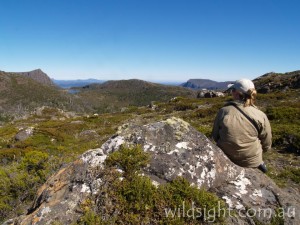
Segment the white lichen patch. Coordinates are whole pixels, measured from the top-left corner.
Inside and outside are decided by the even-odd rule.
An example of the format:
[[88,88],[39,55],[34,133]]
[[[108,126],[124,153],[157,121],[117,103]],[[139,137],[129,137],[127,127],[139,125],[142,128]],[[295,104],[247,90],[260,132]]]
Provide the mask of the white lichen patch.
[[102,180],[103,179],[99,178],[93,181],[91,186],[92,190],[93,195],[94,194],[97,194],[100,186],[102,182]]
[[169,155],[176,153],[179,153],[179,151],[180,150],[177,149],[173,150],[167,153]]
[[38,218],[39,221],[41,221],[45,215],[51,212],[51,211],[50,207],[46,206],[48,207],[43,207],[35,217]]
[[157,181],[153,180],[152,179],[152,184],[156,187],[158,187],[160,185]]
[[145,144],[144,147],[144,151],[147,152],[147,151],[154,152],[156,148],[156,146],[151,144]]
[[147,144],[144,145],[144,149],[145,153],[147,151],[151,148],[151,145]]
[[200,177],[203,181],[206,177],[206,173],[207,175],[208,169],[205,167],[204,167],[200,176]]
[[206,162],[209,160],[213,162],[214,162],[214,153],[211,149],[211,151],[209,151],[205,154],[204,155],[200,155],[199,154],[198,159],[203,161]]
[[252,194],[252,196],[257,197],[262,197],[262,193],[261,190],[259,190],[255,189]]
[[207,161],[209,157],[207,156],[209,155],[205,155],[201,156],[198,156],[198,158],[205,162]]
[[226,203],[229,207],[229,208],[233,208],[233,204],[231,199],[228,197],[227,196],[223,196],[222,199],[224,199]]
[[25,131],[27,135],[29,135],[33,134],[34,127],[28,127]]
[[211,148],[209,149],[213,150],[213,148],[211,144],[209,143],[207,143],[206,147]]
[[89,185],[88,187],[85,183],[81,185],[83,186],[82,187],[80,192],[83,193],[90,193],[91,191]]
[[216,177],[216,171],[214,167],[207,173],[208,185],[209,187],[212,186],[213,183]]
[[200,178],[197,179],[197,184],[199,188],[206,182],[209,187],[212,186],[212,185],[216,178],[216,170],[213,164],[212,167],[210,170],[206,167],[203,167],[203,169],[200,175]]
[[247,185],[250,185],[251,183],[249,179],[245,177],[245,170],[243,169],[236,179],[237,180],[231,181],[228,183],[234,184],[235,188],[236,186],[237,192],[235,194],[240,197],[243,195],[247,194],[248,193],[247,189]]
[[169,168],[168,172],[165,174],[165,177],[169,179],[172,177],[175,172],[175,169],[173,168]]
[[122,174],[123,173],[125,172],[121,169],[119,168],[115,170],[119,171],[118,172]]
[[192,148],[188,147],[188,144],[190,143],[186,142],[180,142],[176,144],[176,148],[181,149],[190,149]]
[[189,131],[189,125],[190,127],[189,123],[188,123],[185,121],[179,118],[175,117],[170,117],[172,118],[167,119],[165,122],[177,130],[178,128],[186,131]]
[[197,185],[199,189],[204,183],[204,180],[199,178],[197,180]]
[[104,162],[107,157],[107,155],[102,152],[104,151],[100,148],[96,149],[93,149],[86,152],[82,155],[81,159],[83,162],[88,164],[89,166],[94,167],[98,166],[102,166]]
[[196,164],[196,168],[198,168],[202,167],[203,163],[198,161]]
[[235,206],[236,209],[239,210],[245,209],[245,207],[238,201]]
[[231,165],[226,164],[228,165],[224,167],[226,168],[224,170],[226,171],[227,169],[227,175],[229,179],[231,179],[235,177],[236,175],[236,171],[237,173],[236,169],[237,168]]
[[237,200],[235,198],[234,202],[233,199],[232,199],[227,196],[223,196],[222,199],[224,199],[226,203],[230,209],[235,209],[239,210],[244,209],[246,208]]
[[185,173],[185,170],[182,168],[180,168],[180,172],[176,175],[180,177],[184,174],[182,173]]
[[114,150],[119,148],[125,141],[123,136],[117,136],[115,137],[110,139],[101,146],[101,149],[105,149],[107,153],[114,151]]
[[191,176],[192,179],[197,175],[195,171],[195,166],[191,165],[189,165],[189,169],[188,172]]
[[74,213],[73,212],[73,211],[78,205],[80,201],[80,196],[75,194],[72,196],[72,200],[68,199],[67,201],[68,209],[66,212],[66,215]]
[[129,126],[129,124],[127,123],[124,124],[118,127],[117,134],[119,134],[126,130]]

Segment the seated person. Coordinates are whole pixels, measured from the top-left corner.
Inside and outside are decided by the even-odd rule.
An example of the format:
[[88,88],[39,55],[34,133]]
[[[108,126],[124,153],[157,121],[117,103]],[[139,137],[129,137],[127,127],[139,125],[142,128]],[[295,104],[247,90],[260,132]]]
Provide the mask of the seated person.
[[252,81],[247,79],[242,79],[235,82],[230,88],[234,101],[228,103],[220,109],[215,119],[212,135],[217,144],[229,158],[233,162],[238,165],[244,167],[258,168],[264,172],[268,172],[262,158],[262,152],[271,149],[272,137],[270,124],[266,115],[255,106],[254,103],[257,93],[254,85]]

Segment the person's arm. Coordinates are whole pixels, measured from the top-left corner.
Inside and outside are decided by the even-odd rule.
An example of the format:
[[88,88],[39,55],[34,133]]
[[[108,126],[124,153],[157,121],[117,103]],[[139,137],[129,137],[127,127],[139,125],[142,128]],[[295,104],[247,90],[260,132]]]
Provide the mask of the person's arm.
[[223,113],[222,113],[220,109],[219,111],[215,118],[213,127],[212,136],[213,140],[216,142],[218,141],[220,137],[219,135],[219,131],[221,118]]
[[272,141],[272,136],[270,123],[266,115],[264,113],[264,120],[263,129],[260,135],[259,134],[259,138],[261,142],[263,151],[265,152],[271,149]]

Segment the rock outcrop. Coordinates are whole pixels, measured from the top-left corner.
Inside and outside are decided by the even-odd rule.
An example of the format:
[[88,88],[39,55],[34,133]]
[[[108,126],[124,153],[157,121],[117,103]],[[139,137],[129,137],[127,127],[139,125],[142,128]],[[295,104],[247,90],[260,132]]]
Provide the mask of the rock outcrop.
[[300,70],[291,72],[283,73],[275,73],[273,72],[267,73],[253,80],[254,83],[256,88],[259,93],[267,93],[277,91],[285,91],[289,89],[299,89],[300,87]]
[[33,135],[34,128],[33,127],[29,127],[25,129],[21,129],[15,136],[15,140],[18,141],[23,141],[27,139],[31,136]]
[[144,174],[150,177],[153,182],[159,185],[171,180],[179,176],[186,178],[191,184],[200,188],[204,187],[214,192],[227,203],[228,209],[236,211],[227,220],[227,224],[255,224],[255,220],[265,224],[271,220],[270,214],[274,216],[276,210],[282,210],[284,214],[285,224],[300,224],[300,195],[285,192],[275,185],[273,181],[257,169],[242,168],[232,163],[209,139],[182,120],[177,118],[171,118],[166,120],[145,125],[126,124],[119,128],[118,132],[99,148],[87,151],[76,161],[64,168],[54,175],[39,189],[33,205],[27,215],[11,220],[6,223],[27,225],[32,224],[40,225],[50,224],[54,221],[59,221],[63,224],[70,224],[78,219],[81,215],[79,205],[87,198],[96,194],[98,188],[104,181],[96,174],[94,169],[103,167],[103,163],[109,154],[118,150],[122,144],[140,144],[143,149],[151,154],[151,161],[145,169]]
[[54,84],[49,76],[40,69],[37,69],[32,71],[26,72],[16,72],[16,74],[19,74],[30,78],[36,81],[45,85],[49,85],[53,86]]
[[215,91],[201,90],[203,91],[198,92],[197,97],[198,98],[208,98],[221,97],[225,97],[225,94],[223,92]]
[[189,79],[188,81],[180,85],[181,86],[197,90],[201,89],[216,90],[216,89],[221,90],[225,90],[227,89],[229,84],[234,83],[230,81],[223,82],[219,82],[207,79]]

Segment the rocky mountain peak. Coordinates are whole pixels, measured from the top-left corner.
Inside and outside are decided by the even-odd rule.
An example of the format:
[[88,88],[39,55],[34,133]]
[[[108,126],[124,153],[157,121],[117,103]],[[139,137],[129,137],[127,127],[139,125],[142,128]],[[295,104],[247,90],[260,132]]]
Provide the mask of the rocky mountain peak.
[[54,85],[54,84],[49,76],[40,69],[35,69],[37,70],[33,70],[28,72],[16,72],[16,74],[18,74],[28,77],[45,85],[52,85],[50,86]]
[[[186,122],[178,118],[173,117],[166,120],[142,125],[134,123],[127,123],[120,127],[115,135],[108,140],[98,149],[91,149],[83,154],[75,161],[52,176],[40,189],[28,214],[9,221],[12,224],[50,224],[55,221],[65,224],[70,224],[75,221],[82,215],[78,206],[88,198],[96,197],[100,186],[108,182],[95,171],[101,170],[108,155],[119,150],[121,145],[140,145],[143,150],[151,155],[150,163],[143,171],[144,176],[148,176],[155,185],[161,185],[178,177],[184,177],[194,186],[207,189],[215,193],[226,202],[228,208],[240,212],[236,216],[227,218],[226,224],[253,224],[258,221],[264,224],[270,222],[271,218],[257,214],[254,219],[246,210],[268,209],[272,212],[282,207],[286,212],[289,210],[299,212],[300,208],[300,196],[282,191],[268,176],[256,169],[242,168],[232,163],[217,146],[212,143],[208,138],[196,130]],[[285,216],[285,224],[300,224],[300,217],[299,213],[289,217]],[[98,207],[105,201],[98,201]],[[106,219],[112,215],[103,215]]]
[[280,73],[270,72],[263,75],[253,80],[254,83],[256,88],[259,93],[265,93],[277,91],[284,91],[288,89],[299,89],[300,87],[300,70],[296,70],[298,71],[294,71],[285,73]]
[[228,85],[228,84],[232,83],[232,81],[220,82],[215,81],[207,79],[189,79],[188,81],[182,84],[181,85],[181,86],[189,88],[198,90],[201,89],[215,90],[216,89],[222,90],[226,90]]

